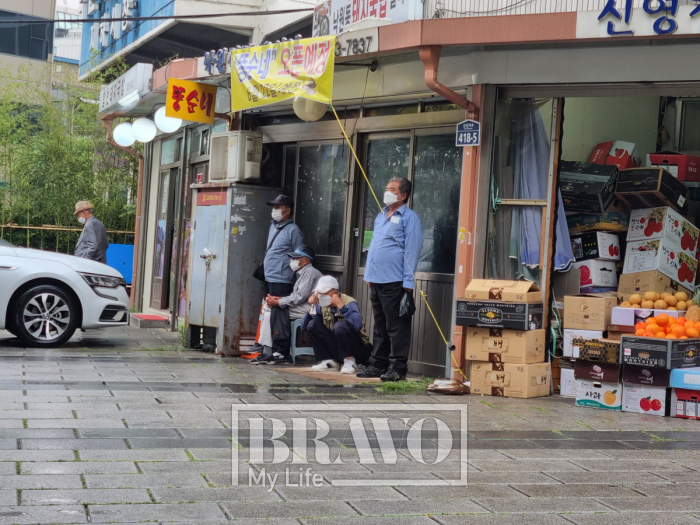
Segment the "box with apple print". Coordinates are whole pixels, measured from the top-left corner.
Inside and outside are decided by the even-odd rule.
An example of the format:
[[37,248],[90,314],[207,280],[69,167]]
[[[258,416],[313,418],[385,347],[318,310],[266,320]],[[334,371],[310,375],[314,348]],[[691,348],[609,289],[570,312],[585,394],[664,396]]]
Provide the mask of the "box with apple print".
[[576,262],[580,261],[598,259],[614,261],[621,260],[620,244],[618,235],[613,233],[599,232],[592,232],[570,237],[574,255]]
[[697,260],[684,252],[673,242],[666,238],[661,239],[627,243],[623,274],[629,274],[657,270],[691,291],[695,290],[695,277],[698,264]]
[[669,207],[660,207],[632,210],[627,237],[628,242],[648,240],[667,239],[679,249],[691,257],[695,257],[700,230],[678,213]]
[[659,416],[668,416],[670,412],[670,384],[671,370],[658,368],[625,364],[623,368],[622,375],[623,384],[622,411],[633,412]]

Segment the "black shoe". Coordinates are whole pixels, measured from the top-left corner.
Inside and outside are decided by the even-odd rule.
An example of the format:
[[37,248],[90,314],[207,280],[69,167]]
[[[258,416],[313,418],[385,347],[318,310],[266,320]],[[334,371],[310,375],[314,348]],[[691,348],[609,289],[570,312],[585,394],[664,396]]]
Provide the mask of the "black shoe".
[[361,370],[356,373],[356,377],[363,378],[372,378],[379,377],[386,373],[386,369],[381,369],[371,365],[363,370]]
[[251,364],[256,365],[265,364],[269,364],[273,360],[273,356],[271,355],[267,355],[267,356],[262,353],[255,358],[251,360],[250,361]]
[[292,361],[291,356],[284,356],[278,353],[274,353],[272,357],[268,364],[273,365],[288,364],[292,364]]
[[263,353],[264,349],[264,346],[256,342],[254,345],[247,350],[247,353],[257,353],[255,352]]
[[393,370],[389,370],[380,377],[381,381],[386,382],[394,382],[403,381],[406,379],[406,375],[400,373]]

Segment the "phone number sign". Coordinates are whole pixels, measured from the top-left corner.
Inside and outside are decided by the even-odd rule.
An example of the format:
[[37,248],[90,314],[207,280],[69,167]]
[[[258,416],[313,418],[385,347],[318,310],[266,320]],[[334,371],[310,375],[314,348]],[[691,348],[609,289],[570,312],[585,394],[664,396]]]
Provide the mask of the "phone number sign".
[[480,144],[480,123],[470,119],[462,122],[457,125],[456,134],[456,147],[479,146]]

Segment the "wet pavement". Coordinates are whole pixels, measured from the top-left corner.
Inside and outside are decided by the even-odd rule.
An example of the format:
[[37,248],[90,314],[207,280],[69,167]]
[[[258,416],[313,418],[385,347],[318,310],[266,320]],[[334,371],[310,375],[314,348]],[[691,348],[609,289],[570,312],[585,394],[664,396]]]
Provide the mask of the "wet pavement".
[[[477,396],[443,397],[414,392],[390,393],[371,385],[340,385],[257,366],[236,358],[218,358],[211,354],[177,351],[178,335],[158,330],[112,329],[78,336],[67,346],[54,350],[23,349],[7,332],[0,332],[0,524],[185,522],[202,524],[319,525],[526,524],[700,524],[700,422],[575,408],[571,399],[556,397],[522,400]],[[234,441],[232,405],[241,413],[258,404],[273,405],[280,418],[289,406],[316,405],[298,413],[344,424],[364,407],[394,404],[383,413],[398,414],[420,404],[434,404],[434,413],[466,403],[468,415],[467,460],[451,456],[437,465],[419,462],[405,447],[399,449],[395,464],[321,464],[319,486],[294,486],[290,483],[250,487],[247,475],[238,475],[239,486],[232,486],[232,454],[249,446],[242,432]],[[354,451],[345,437],[331,433],[337,451]],[[416,481],[412,484],[362,485],[395,479]],[[448,486],[466,472],[468,486]],[[373,434],[368,441],[377,451],[381,444]],[[363,482],[356,485],[337,486],[348,479]]]

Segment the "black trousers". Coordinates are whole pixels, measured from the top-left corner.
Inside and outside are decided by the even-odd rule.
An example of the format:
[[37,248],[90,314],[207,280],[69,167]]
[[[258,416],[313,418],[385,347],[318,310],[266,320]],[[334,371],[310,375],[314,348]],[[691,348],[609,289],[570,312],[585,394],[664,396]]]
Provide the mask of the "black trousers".
[[402,281],[382,284],[370,283],[370,298],[374,315],[373,348],[370,364],[379,369],[391,369],[404,375],[407,371],[407,363],[411,342],[411,333],[412,317],[399,318],[399,305],[404,292]]
[[[284,297],[289,295],[293,292],[294,286],[293,284],[285,283],[275,283],[266,281],[264,285],[264,290],[265,296],[270,295],[278,297]],[[291,338],[286,338],[288,339],[273,340],[273,352],[278,352],[286,357],[290,354]],[[275,322],[275,318],[280,309],[274,306],[271,310],[271,323],[274,327]]]
[[362,364],[366,364],[370,353],[369,346],[365,345],[359,335],[347,321],[336,322],[332,331],[325,326],[322,319],[318,318],[313,318],[307,326],[307,331],[311,340],[317,362],[329,359],[342,363],[346,357],[355,357],[357,363]]

